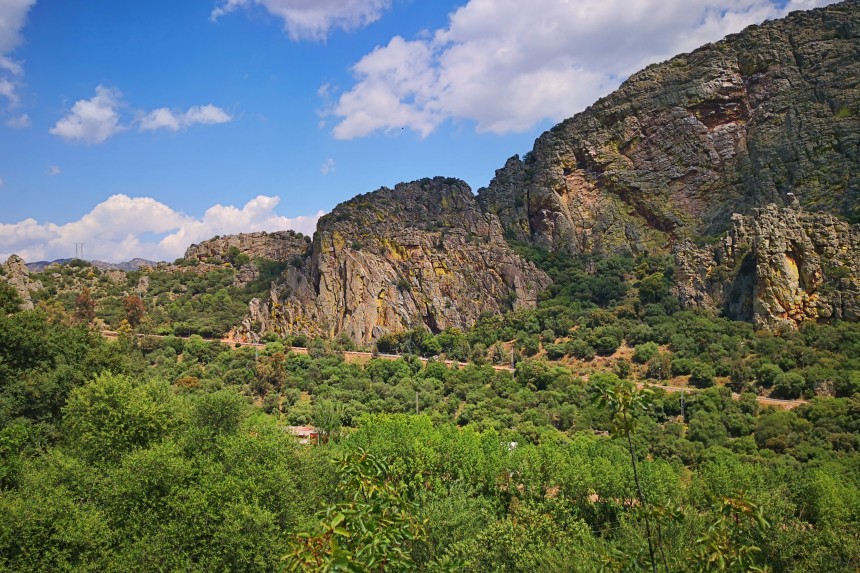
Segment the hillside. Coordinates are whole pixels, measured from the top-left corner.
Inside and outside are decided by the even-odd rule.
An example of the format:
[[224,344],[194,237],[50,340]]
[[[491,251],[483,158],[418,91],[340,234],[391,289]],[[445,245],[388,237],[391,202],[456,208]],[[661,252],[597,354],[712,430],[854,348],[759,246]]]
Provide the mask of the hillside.
[[[437,176],[354,197],[320,220],[313,241],[291,232],[243,234],[216,238],[188,248],[183,265],[157,265],[157,272],[207,273],[207,269],[233,273],[222,286],[237,289],[231,296],[249,305],[247,313],[228,312],[239,338],[256,340],[263,334],[345,336],[360,344],[419,327],[432,332],[473,326],[482,314],[532,308],[550,279],[510,247],[515,244],[576,255],[673,255],[671,291],[684,308],[700,308],[771,330],[797,327],[804,322],[860,319],[860,175],[860,2],[852,0],[757,26],[634,74],[615,92],[543,134],[524,158],[512,157],[475,196],[462,181]],[[162,328],[188,327],[180,312],[173,321],[162,321]],[[26,301],[34,289],[19,283],[19,293]],[[175,305],[176,291],[160,303]],[[269,261],[261,274],[256,261]],[[230,330],[222,320],[216,330]]]
[[[251,319],[276,332],[345,333],[359,343],[420,325],[432,331],[472,325],[481,311],[500,312],[506,297],[516,300],[516,308],[531,307],[547,278],[530,270],[509,253],[503,239],[522,242],[546,250],[573,253],[675,253],[675,293],[686,308],[701,307],[769,329],[793,328],[805,320],[856,319],[860,316],[860,228],[850,222],[859,220],[860,166],[860,3],[852,1],[766,23],[635,74],[617,91],[541,136],[525,159],[511,158],[487,187],[478,191],[477,203],[462,189],[454,212],[446,213],[436,195],[443,180],[414,182],[347,201],[320,222],[306,267],[288,272],[283,289],[252,308]],[[766,212],[768,224],[758,222]]]

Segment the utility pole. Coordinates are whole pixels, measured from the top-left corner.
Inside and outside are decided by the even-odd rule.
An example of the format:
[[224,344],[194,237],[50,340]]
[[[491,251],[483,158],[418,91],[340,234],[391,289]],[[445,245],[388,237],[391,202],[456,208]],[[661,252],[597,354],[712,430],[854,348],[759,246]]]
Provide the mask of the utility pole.
[[76,253],[76,258],[79,259],[83,260],[84,254],[84,249],[85,243],[80,242],[82,243],[75,243]]
[[419,397],[418,390],[416,390],[415,407],[415,412],[417,416],[419,412]]

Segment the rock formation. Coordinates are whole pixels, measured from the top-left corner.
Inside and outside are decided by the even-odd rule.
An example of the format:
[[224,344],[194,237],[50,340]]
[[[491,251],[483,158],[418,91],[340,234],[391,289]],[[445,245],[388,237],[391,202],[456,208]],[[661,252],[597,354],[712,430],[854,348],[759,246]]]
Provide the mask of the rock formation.
[[239,253],[245,254],[252,260],[260,258],[276,261],[286,262],[292,257],[306,251],[310,239],[302,234],[291,231],[280,231],[269,233],[265,232],[245,233],[216,237],[198,244],[193,244],[185,251],[184,259],[203,261],[210,259],[227,261],[231,248],[237,249]]
[[741,320],[753,320],[758,327],[774,330],[793,328],[805,320],[839,319],[860,320],[860,226],[848,224],[829,214],[808,212],[789,208],[781,209],[772,204],[747,216],[735,215],[732,220],[732,228],[716,247],[698,248],[690,242],[680,243],[675,250],[678,285],[677,292],[683,304],[721,310],[729,317]]
[[541,136],[525,159],[511,158],[479,197],[486,210],[498,215],[508,235],[547,248],[581,252],[630,248],[635,252],[664,248],[685,237],[720,234],[729,227],[732,213],[745,214],[768,204],[788,205],[793,192],[802,207],[860,221],[860,56],[860,4],[855,0],[811,11],[794,13],[783,20],[768,22],[632,75],[617,91]]
[[13,254],[7,260],[0,268],[0,280],[4,280],[15,289],[22,300],[22,307],[25,311],[35,308],[30,294],[43,288],[42,284],[38,281],[34,281],[30,279],[29,271],[23,259]]
[[346,201],[320,220],[309,255],[301,265],[289,268],[280,282],[273,287],[270,301],[253,301],[244,334],[249,335],[247,327],[256,321],[262,331],[272,330],[282,334],[297,332],[334,336],[342,332],[358,342],[368,342],[386,333],[422,326],[436,332],[451,327],[468,328],[483,314],[533,306],[539,293],[549,284],[549,278],[532,264],[523,260],[506,244],[498,218],[481,211],[469,187],[459,180],[434,178],[383,189]]

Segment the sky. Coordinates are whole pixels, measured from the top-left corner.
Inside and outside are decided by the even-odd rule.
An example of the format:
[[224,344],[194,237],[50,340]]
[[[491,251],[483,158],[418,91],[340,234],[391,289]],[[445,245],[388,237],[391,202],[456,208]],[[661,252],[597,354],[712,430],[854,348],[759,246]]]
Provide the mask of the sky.
[[829,0],[180,0],[0,0],[0,263],[14,252],[29,262],[74,257],[83,242],[83,258],[117,262],[138,258],[173,261],[190,245],[216,235],[289,229],[312,233],[318,218],[342,201],[380,187],[437,175],[464,179],[474,190],[487,185],[508,157],[528,152],[539,134],[607,94],[638,69],[790,11],[830,4]]

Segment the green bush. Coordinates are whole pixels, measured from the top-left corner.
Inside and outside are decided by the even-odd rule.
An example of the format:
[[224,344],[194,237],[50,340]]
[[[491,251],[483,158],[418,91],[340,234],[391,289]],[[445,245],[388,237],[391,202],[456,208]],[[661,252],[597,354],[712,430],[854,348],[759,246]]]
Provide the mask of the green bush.
[[715,384],[715,371],[713,367],[708,364],[697,362],[692,367],[690,375],[690,383],[697,388],[709,388]]
[[792,371],[778,374],[775,378],[773,384],[773,396],[788,399],[795,399],[800,397],[806,385],[805,379],[800,373]]
[[636,346],[635,346],[632,359],[635,363],[644,364],[659,353],[659,346],[653,342],[647,342]]
[[588,361],[592,360],[595,356],[596,353],[594,348],[585,341],[581,339],[575,339],[568,342],[565,346],[565,353],[569,356],[578,359]]
[[673,358],[671,362],[671,373],[676,376],[687,375],[691,374],[694,365],[694,361],[689,359],[683,358]]

